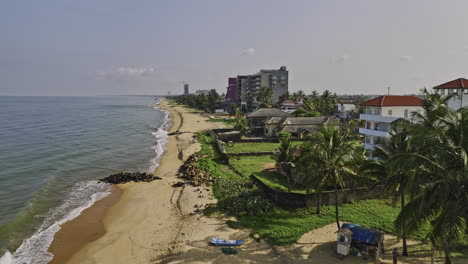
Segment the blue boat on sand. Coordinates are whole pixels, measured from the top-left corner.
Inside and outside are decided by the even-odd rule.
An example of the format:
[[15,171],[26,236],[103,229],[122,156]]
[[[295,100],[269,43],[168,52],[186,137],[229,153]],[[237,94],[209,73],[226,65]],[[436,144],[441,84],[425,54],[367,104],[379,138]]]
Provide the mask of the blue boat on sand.
[[238,246],[243,244],[245,242],[242,240],[229,240],[218,238],[211,238],[210,243],[217,246]]

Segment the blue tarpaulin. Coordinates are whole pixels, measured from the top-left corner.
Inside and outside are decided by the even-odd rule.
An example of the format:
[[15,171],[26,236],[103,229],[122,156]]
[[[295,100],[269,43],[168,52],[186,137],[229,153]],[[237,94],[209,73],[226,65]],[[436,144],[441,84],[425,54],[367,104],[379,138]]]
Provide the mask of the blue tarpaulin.
[[381,235],[380,231],[363,227],[357,224],[349,223],[344,223],[341,228],[345,228],[349,229],[352,233],[352,239],[366,243],[373,244],[380,240]]

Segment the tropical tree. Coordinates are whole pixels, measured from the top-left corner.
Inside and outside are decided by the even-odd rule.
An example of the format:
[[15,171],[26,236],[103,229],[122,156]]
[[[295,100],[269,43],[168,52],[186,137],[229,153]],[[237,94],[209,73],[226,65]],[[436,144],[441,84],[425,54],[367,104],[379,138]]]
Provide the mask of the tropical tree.
[[339,190],[344,188],[349,179],[353,177],[357,177],[357,172],[358,168],[365,159],[364,153],[364,149],[350,141],[348,130],[342,130],[338,127],[327,125],[320,128],[313,138],[313,148],[303,154],[301,161],[302,166],[317,170],[317,174],[311,175],[319,178],[316,181],[316,188],[320,191],[328,187],[333,187],[335,191],[335,215],[338,231],[340,228],[339,221],[338,194]]
[[468,109],[463,108],[456,111],[451,110],[447,105],[448,97],[423,91],[425,97],[423,107],[426,112],[415,115],[422,121],[410,127],[412,140],[417,148],[414,153],[399,154],[395,159],[399,162],[415,168],[414,178],[409,181],[416,187],[411,194],[412,198],[402,209],[395,223],[396,229],[401,233],[403,226],[409,235],[429,222],[431,227],[429,238],[434,246],[445,252],[445,263],[451,263],[450,252],[467,231],[468,211]]
[[[412,153],[414,150],[411,143],[411,138],[407,128],[409,124],[404,120],[399,121],[401,122],[395,123],[394,129],[390,132],[391,137],[380,146],[376,146],[374,150],[374,156],[378,157],[378,160],[370,160],[361,168],[361,172],[373,177],[379,184],[383,184],[384,190],[388,193],[394,194],[400,199],[402,209],[405,205],[405,196],[408,195],[408,187],[410,184],[410,180],[414,172],[413,168],[406,166],[407,164],[399,162],[398,157],[401,154]],[[407,240],[407,235],[405,226],[400,226],[401,233],[400,233],[403,243],[403,255],[408,257]]]
[[238,108],[237,109],[235,114],[236,118],[236,124],[234,128],[238,130],[242,136],[245,136],[250,129],[251,129],[249,125],[248,119],[245,118],[242,111]]
[[287,178],[288,184],[287,188],[289,193],[291,190],[291,184],[293,172],[294,168],[295,168],[293,151],[291,139],[291,134],[286,132],[280,132],[278,135],[279,142],[280,140],[279,148],[274,151],[273,157],[276,161],[276,168]]
[[216,90],[217,89],[212,89],[208,92],[207,99],[207,108],[208,108],[210,112],[214,112],[217,107],[218,107],[218,103],[220,102],[222,97],[220,97],[220,96]]
[[273,92],[271,88],[266,86],[261,86],[260,89],[256,98],[259,103],[260,101],[260,107],[264,107],[269,108],[267,107],[272,107],[273,103],[272,102],[273,96]]
[[228,112],[230,116],[235,116],[239,109],[239,107],[235,104],[231,104],[229,107],[229,108]]
[[251,92],[250,90],[246,92],[246,103],[247,111],[249,111],[249,112],[253,110],[253,105],[255,97],[254,96],[252,92],[252,90]]
[[279,104],[283,103],[283,102],[291,99],[292,98],[289,92],[287,92],[285,93],[279,97]]
[[332,94],[329,90],[325,90],[320,97],[320,112],[325,115],[331,115],[333,114],[335,110],[335,106],[337,103],[337,98],[336,94]]

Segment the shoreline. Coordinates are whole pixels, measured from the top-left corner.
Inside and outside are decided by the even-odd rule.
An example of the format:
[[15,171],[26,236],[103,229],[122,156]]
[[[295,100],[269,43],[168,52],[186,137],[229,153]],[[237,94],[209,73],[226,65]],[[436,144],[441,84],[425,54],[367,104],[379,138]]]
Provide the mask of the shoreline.
[[[106,232],[104,221],[107,211],[119,201],[124,191],[120,184],[118,185],[112,185],[109,190],[110,194],[103,198],[84,210],[78,216],[62,225],[60,230],[54,234],[54,237],[47,251],[53,255],[53,259],[48,262],[50,264],[60,264],[65,263],[71,259],[73,255],[80,251],[85,245],[98,239],[103,236]],[[162,99],[159,105],[157,105],[160,109],[169,113],[168,120],[170,127],[166,127],[168,133],[173,132],[180,128],[181,123],[179,114],[168,107],[160,105],[166,99]],[[161,165],[164,158],[168,150],[168,144],[159,159],[159,165],[152,173],[156,173]]]

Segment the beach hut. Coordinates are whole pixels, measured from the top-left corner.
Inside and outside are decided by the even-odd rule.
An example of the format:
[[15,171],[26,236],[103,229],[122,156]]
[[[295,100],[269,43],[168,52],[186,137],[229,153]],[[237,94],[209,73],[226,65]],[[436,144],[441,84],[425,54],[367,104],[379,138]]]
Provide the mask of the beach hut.
[[[346,255],[350,252],[359,252],[363,255],[367,255],[370,259],[375,260],[379,259],[380,255],[384,252],[384,232],[380,230],[369,228],[364,227],[357,224],[349,223],[344,223],[341,228],[338,232],[337,250],[340,255]],[[350,237],[350,243],[348,242]]]

